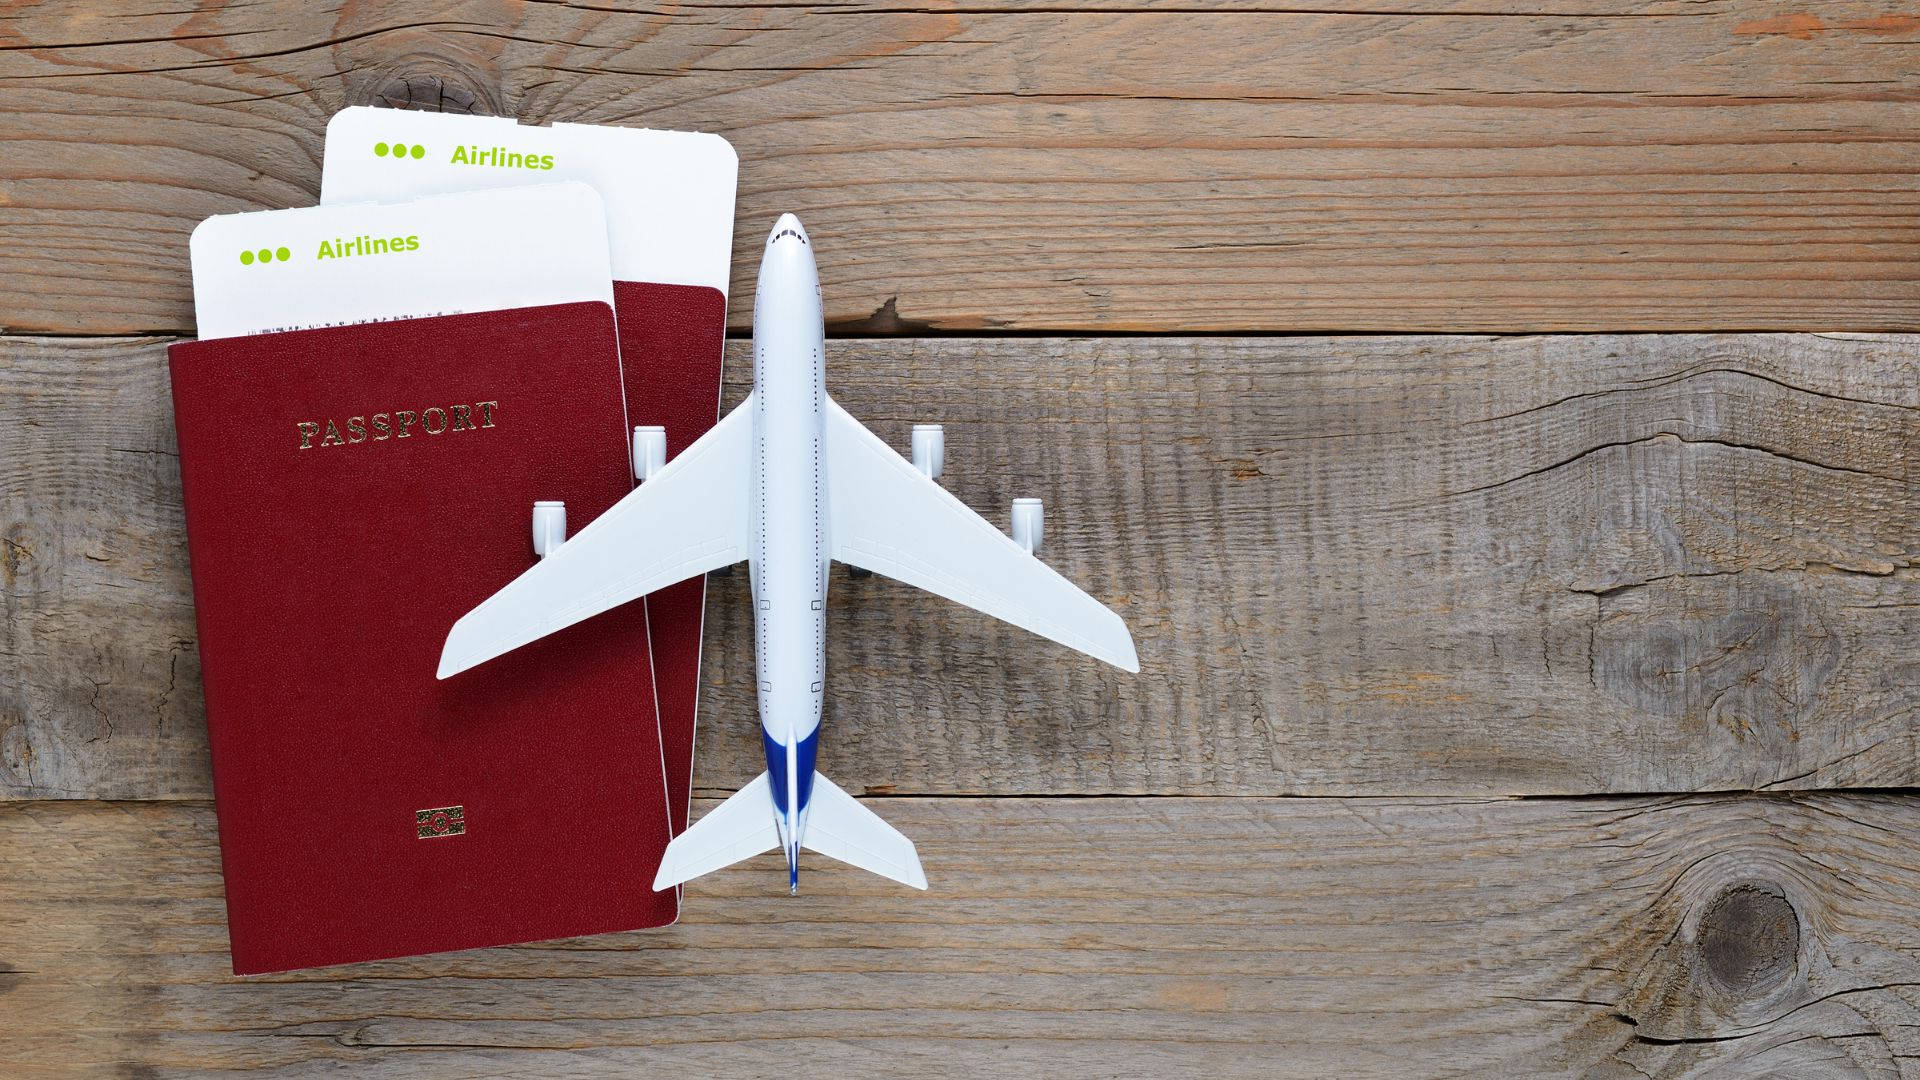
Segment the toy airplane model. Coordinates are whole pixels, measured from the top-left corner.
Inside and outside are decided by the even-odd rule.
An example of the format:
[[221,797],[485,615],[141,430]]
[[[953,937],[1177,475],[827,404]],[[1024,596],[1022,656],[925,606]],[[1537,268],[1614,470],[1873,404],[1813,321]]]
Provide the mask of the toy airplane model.
[[753,328],[755,386],[745,401],[674,460],[663,465],[664,437],[658,428],[635,429],[635,469],[643,484],[564,544],[563,507],[536,504],[533,531],[543,560],[457,621],[447,638],[437,674],[447,677],[583,619],[695,575],[748,560],[754,606],[759,707],[768,769],[669,844],[653,886],[661,890],[779,846],[787,856],[790,890],[797,891],[799,849],[805,848],[923,890],[927,883],[913,843],[814,769],[825,678],[825,618],[829,559],[876,572],[949,598],[1129,671],[1139,670],[1132,638],[1120,618],[1032,556],[1044,530],[1039,499],[1015,500],[1011,539],[938,486],[944,438],[936,425],[915,426],[910,464],[828,397],[824,385],[824,326],[816,266],[807,235],[797,218],[784,214],[773,228],[759,270]]

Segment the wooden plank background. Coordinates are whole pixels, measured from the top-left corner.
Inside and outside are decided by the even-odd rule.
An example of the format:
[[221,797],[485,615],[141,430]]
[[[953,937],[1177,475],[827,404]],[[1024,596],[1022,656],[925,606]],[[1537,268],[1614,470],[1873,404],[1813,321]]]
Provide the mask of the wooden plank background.
[[325,120],[344,104],[410,97],[523,117],[717,130],[743,150],[735,321],[744,327],[761,224],[790,209],[839,246],[822,268],[830,317],[843,329],[1354,330],[1910,329],[1916,313],[1912,266],[1920,256],[1913,111],[1920,84],[1920,14],[1873,1],[1818,4],[1818,13],[1745,0],[1565,0],[1546,16],[1515,0],[1399,0],[1335,3],[685,4],[667,15],[478,0],[466,4],[222,5],[121,16],[78,2],[25,6],[0,19],[0,140],[0,294],[13,297],[4,328],[57,334],[190,331],[184,236],[205,215],[313,200]]
[[[1920,705],[1920,496],[1920,340],[1904,337],[1650,335],[1545,337],[868,339],[833,342],[828,363],[835,396],[897,445],[925,417],[948,424],[948,487],[999,521],[1015,494],[1046,498],[1051,562],[1121,611],[1136,635],[1144,672],[1133,680],[939,599],[884,580],[834,580],[825,771],[856,789],[922,794],[1540,794],[1909,785],[1920,781],[1911,730]],[[7,500],[31,511],[6,531],[9,599],[0,644],[19,660],[13,723],[0,738],[0,791],[17,797],[206,798],[210,792],[162,339],[0,339],[0,450],[28,467],[0,479]],[[728,794],[765,767],[755,739],[750,613],[741,580],[719,579],[710,606],[699,785]],[[744,395],[750,369],[743,340],[730,353],[728,402]]]
[[786,897],[770,857],[700,883],[675,928],[237,980],[228,971],[213,816],[206,804],[29,802],[0,815],[0,929],[12,1074],[497,1076],[766,1075],[1135,1077],[1642,1075],[1895,1076],[1920,1052],[1920,963],[1914,958],[1917,806],[1909,796],[1825,794],[1584,800],[1352,799],[885,799],[880,808],[920,845],[934,888],[924,896],[832,864],[813,869],[800,896]]
[[[729,1075],[1212,1075],[1920,1076],[1916,806],[1920,657],[1920,259],[1920,10],[1883,3],[1765,4],[1742,0],[1213,2],[691,4],[629,12],[551,3],[116,6],[68,1],[0,9],[0,1076]],[[240,981],[229,977],[163,347],[192,332],[184,236],[206,214],[313,202],[325,118],[364,102],[723,132],[743,157],[733,325],[749,324],[753,250],[777,211],[799,212],[820,244],[835,395],[895,443],[915,420],[948,423],[950,487],[997,520],[1015,494],[1048,499],[1050,562],[1116,606],[1138,635],[1144,671],[1129,679],[885,580],[835,580],[826,768],[920,842],[935,889],[925,896],[826,867],[798,900],[780,896],[763,861],[699,881],[676,928]],[[757,771],[742,582],[713,591],[698,789],[723,796]]]

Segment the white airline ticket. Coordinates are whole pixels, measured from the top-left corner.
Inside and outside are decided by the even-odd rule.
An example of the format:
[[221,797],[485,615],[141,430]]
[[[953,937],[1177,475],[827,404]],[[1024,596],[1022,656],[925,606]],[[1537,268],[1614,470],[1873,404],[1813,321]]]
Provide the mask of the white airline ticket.
[[613,274],[615,280],[713,287],[727,294],[739,159],[726,139],[712,134],[562,123],[545,126],[523,125],[513,119],[354,106],[337,113],[328,124],[323,160],[321,204],[401,199],[426,194],[574,179],[591,184],[604,197]]
[[560,182],[434,196],[387,203],[326,206],[221,215],[204,220],[191,234],[190,249],[197,324],[202,340],[281,331],[583,301],[613,302],[605,215],[599,195],[586,183]]

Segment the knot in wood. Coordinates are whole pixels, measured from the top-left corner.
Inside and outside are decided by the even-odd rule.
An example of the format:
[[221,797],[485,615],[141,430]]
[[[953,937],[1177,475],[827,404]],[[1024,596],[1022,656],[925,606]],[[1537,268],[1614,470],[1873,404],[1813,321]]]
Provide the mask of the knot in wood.
[[1712,978],[1726,990],[1737,995],[1756,996],[1773,989],[1796,972],[1801,933],[1798,914],[1782,890],[1766,882],[1748,881],[1730,885],[1711,898],[1701,916],[1696,941],[1702,964]]
[[466,114],[493,115],[495,111],[483,92],[470,82],[445,73],[413,71],[394,71],[378,83],[369,103],[379,106],[427,111]]

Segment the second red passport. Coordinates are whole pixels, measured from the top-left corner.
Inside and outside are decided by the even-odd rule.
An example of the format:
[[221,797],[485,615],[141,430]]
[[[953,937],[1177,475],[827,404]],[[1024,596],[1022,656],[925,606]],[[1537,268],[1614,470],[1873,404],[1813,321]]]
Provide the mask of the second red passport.
[[[707,432],[718,421],[727,299],[719,290],[705,287],[617,281],[613,283],[626,381],[629,418],[633,424],[659,424],[666,428],[669,460]],[[672,821],[676,835],[688,826],[698,701],[706,580],[703,576],[662,589],[646,598]]]
[[172,349],[171,366],[234,967],[244,974],[663,925],[677,917],[676,893],[649,888],[671,832],[643,607],[631,604],[442,682],[433,675],[451,623],[531,565],[530,513],[535,500],[563,500],[574,532],[632,489],[613,316],[606,304],[583,303],[185,343]]

